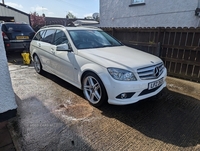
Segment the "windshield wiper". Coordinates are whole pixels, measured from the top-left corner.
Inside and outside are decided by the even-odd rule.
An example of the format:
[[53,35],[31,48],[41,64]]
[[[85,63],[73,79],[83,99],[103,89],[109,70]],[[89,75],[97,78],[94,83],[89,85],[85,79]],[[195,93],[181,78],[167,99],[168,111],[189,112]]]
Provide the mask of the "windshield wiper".
[[102,48],[107,47],[111,47],[113,45],[103,45],[95,47],[96,48]]

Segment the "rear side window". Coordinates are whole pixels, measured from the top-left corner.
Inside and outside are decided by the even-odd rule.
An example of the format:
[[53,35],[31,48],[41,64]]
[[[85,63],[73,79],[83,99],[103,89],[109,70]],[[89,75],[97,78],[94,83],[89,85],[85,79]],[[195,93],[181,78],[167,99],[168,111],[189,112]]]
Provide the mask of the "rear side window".
[[55,31],[54,29],[49,29],[48,31],[47,29],[43,39],[41,40],[44,42],[51,43],[52,42]]
[[45,31],[47,30],[43,30],[41,31],[40,31],[35,35],[34,40],[42,41],[43,37],[44,39]]

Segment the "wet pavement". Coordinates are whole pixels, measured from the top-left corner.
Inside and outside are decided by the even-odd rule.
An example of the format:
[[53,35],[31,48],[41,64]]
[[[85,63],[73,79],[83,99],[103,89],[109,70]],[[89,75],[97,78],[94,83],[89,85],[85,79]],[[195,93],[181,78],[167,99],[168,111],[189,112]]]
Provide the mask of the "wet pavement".
[[15,145],[18,150],[29,151],[36,150],[47,150],[76,151],[104,150],[108,151],[125,150],[142,150],[146,151],[159,150],[169,150],[173,151],[184,150],[200,150],[200,84],[168,77],[167,80],[167,87],[158,95],[131,105],[123,106],[116,106],[107,104],[100,108],[96,108],[90,105],[83,97],[82,91],[55,76],[47,73],[40,75],[36,73],[32,65],[23,65],[20,55],[12,55],[7,57],[9,66],[13,88],[15,92],[18,106],[18,116],[8,124]]

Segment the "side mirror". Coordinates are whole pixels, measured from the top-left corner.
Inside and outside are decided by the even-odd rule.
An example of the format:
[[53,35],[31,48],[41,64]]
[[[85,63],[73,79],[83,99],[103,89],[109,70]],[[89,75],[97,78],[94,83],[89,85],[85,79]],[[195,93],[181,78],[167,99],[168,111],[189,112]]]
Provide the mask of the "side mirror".
[[59,51],[69,51],[70,53],[71,49],[68,44],[64,43],[66,44],[62,44],[58,45],[56,50]]

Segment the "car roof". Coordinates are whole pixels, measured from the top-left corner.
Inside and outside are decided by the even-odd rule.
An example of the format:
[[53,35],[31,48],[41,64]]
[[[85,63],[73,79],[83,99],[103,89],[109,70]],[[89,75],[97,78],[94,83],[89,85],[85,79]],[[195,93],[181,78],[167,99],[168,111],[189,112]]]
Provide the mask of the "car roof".
[[101,30],[101,29],[96,27],[90,26],[79,26],[75,27],[66,27],[67,30],[89,30],[87,29],[92,30]]
[[93,26],[66,26],[68,27],[61,25],[49,25],[45,26],[41,28],[42,30],[47,29],[65,29],[69,31],[70,30],[102,30],[100,28]]
[[27,23],[23,22],[4,22],[1,24],[19,24],[19,25],[23,24],[28,25]]

